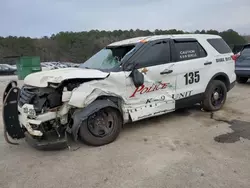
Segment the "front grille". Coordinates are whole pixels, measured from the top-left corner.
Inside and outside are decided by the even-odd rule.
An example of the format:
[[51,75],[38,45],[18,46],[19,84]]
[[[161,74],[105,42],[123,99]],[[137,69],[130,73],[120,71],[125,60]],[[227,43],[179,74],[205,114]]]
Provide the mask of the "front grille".
[[32,104],[32,102],[36,95],[36,88],[29,86],[23,86],[20,91],[19,96],[19,106],[21,106],[21,107],[25,104]]

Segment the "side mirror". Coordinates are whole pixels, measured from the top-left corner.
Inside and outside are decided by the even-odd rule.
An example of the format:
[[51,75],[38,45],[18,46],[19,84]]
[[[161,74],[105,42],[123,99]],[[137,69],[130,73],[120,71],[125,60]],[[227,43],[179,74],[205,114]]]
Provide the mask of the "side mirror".
[[130,77],[131,77],[136,88],[137,88],[143,85],[144,81],[144,77],[143,73],[139,72],[137,69],[133,69],[130,75]]

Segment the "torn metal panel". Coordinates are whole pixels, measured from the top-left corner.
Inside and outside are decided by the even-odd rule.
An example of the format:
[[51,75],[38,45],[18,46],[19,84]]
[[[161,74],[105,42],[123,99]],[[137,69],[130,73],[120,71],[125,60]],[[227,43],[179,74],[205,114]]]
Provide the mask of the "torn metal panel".
[[163,81],[156,79],[159,81],[154,81],[155,75],[149,74],[145,75],[145,81],[143,85],[137,88],[135,88],[131,78],[128,76],[130,72],[122,73],[111,73],[109,77],[103,80],[93,81],[87,82],[82,84],[77,88],[73,90],[71,97],[68,104],[78,108],[83,108],[87,106],[101,96],[112,96],[116,97],[121,98],[123,102],[121,107],[124,113],[122,114],[129,113],[132,120],[134,121],[146,116],[153,116],[164,113],[163,110],[171,111],[175,109],[175,100],[171,97],[175,90],[174,84],[175,82],[175,77],[169,82]]
[[136,105],[128,105],[126,108],[128,111],[133,122],[134,121],[135,121],[149,117],[157,116],[168,112],[174,111],[175,107],[175,101],[173,100],[165,100],[165,95],[162,95],[159,99],[155,98],[153,98],[147,99],[146,103],[142,104],[141,103]]
[[64,91],[62,94],[62,102],[66,102],[70,100],[72,93],[71,91]]
[[126,92],[125,84],[125,75],[120,73],[111,73],[110,76],[103,80],[95,80],[83,83],[77,88],[73,90],[72,95],[69,101],[69,105],[80,108],[86,107],[88,105],[100,96],[111,96],[118,97],[124,100],[125,100]]

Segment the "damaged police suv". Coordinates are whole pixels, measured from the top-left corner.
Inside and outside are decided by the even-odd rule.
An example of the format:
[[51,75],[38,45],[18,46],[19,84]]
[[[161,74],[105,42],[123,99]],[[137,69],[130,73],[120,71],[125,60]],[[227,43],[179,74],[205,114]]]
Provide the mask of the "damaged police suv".
[[[221,37],[216,35],[185,34],[183,35],[164,35],[133,38],[113,43],[107,46],[94,55],[78,68],[67,68],[33,73],[27,76],[21,89],[14,85],[6,88],[4,99],[6,110],[4,108],[4,121],[6,133],[14,139],[26,138],[29,143],[38,148],[55,147],[67,147],[67,135],[71,135],[75,140],[79,139],[88,145],[99,146],[113,142],[119,135],[123,124],[167,113],[199,103],[201,104],[203,109],[207,111],[215,111],[221,109],[226,100],[227,92],[234,87],[236,78],[234,61],[232,58],[233,52]],[[9,111],[8,105],[15,105],[16,99],[16,110]],[[15,90],[16,95],[12,94]]]

